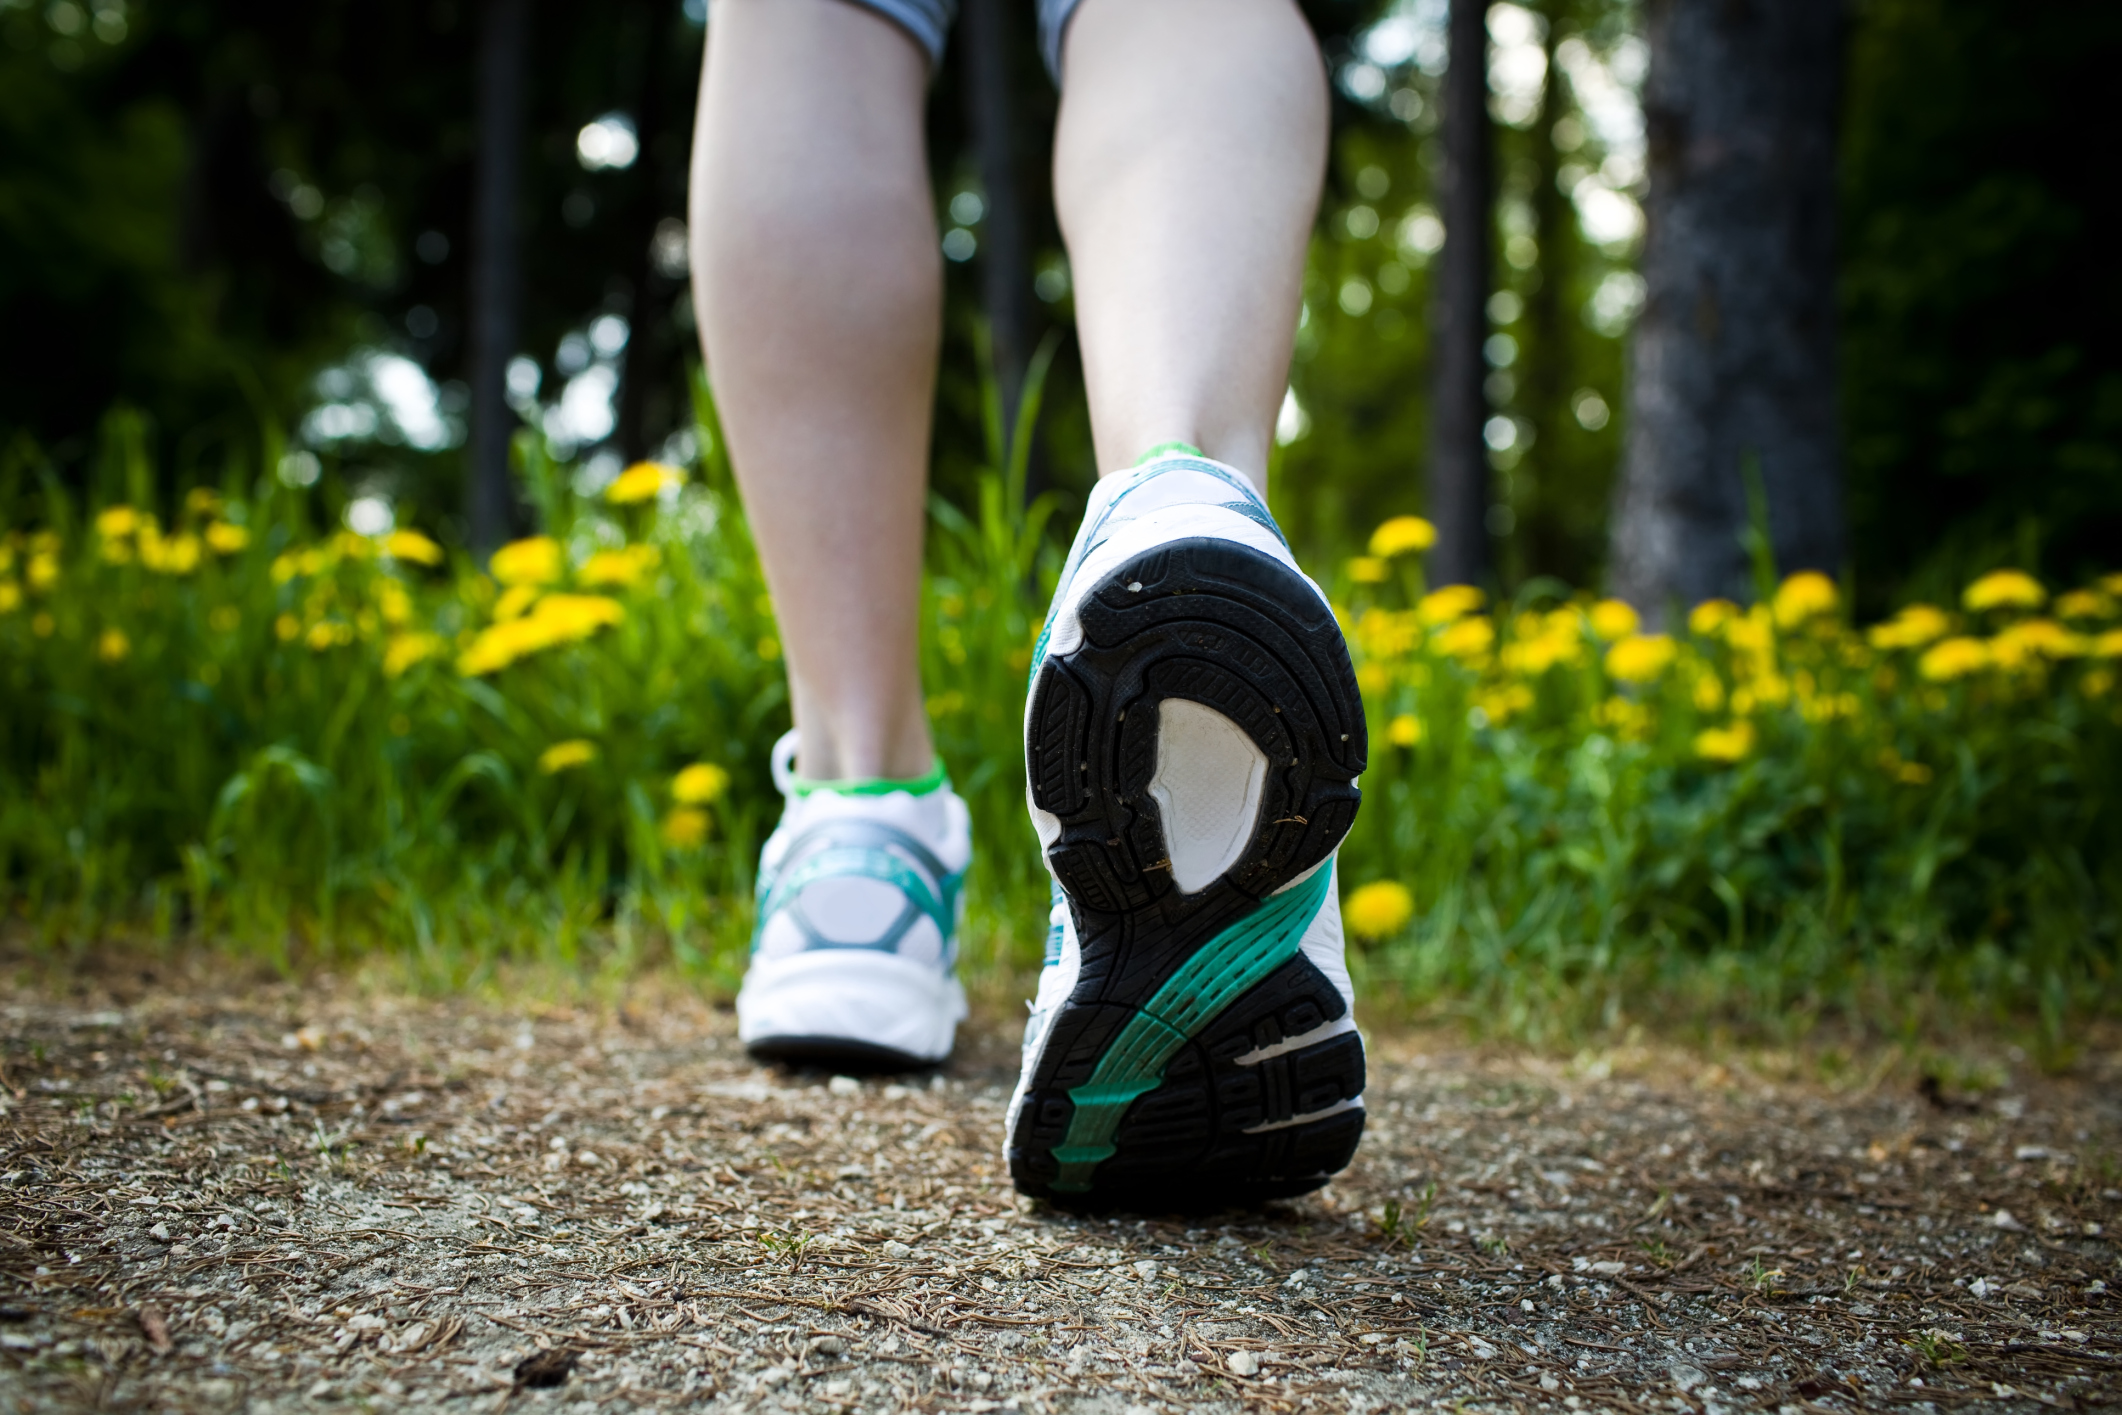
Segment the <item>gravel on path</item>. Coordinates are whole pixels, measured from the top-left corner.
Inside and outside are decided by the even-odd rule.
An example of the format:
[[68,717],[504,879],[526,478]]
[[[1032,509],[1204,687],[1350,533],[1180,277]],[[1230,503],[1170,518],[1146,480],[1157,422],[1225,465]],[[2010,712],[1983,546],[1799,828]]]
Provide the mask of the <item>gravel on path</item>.
[[1316,1196],[1244,1212],[1070,1215],[1016,1197],[997,1151],[1016,1058],[1003,1022],[978,1027],[942,1073],[889,1080],[773,1073],[744,1059],[729,1016],[665,982],[610,1005],[499,1005],[407,998],[324,976],[299,987],[106,960],[63,976],[18,966],[0,984],[0,1410],[655,1410],[1026,1412],[1524,1410],[1704,1412],[2088,1408],[2122,1401],[2122,1320],[2111,1230],[2122,1221],[2122,1055],[2095,1055],[2064,1079],[2009,1073],[2001,1088],[1962,1096],[1889,1063],[1832,1089],[1812,1071],[1638,1047],[1567,1062],[1429,1035],[1373,1037],[1369,1134],[1353,1170]]

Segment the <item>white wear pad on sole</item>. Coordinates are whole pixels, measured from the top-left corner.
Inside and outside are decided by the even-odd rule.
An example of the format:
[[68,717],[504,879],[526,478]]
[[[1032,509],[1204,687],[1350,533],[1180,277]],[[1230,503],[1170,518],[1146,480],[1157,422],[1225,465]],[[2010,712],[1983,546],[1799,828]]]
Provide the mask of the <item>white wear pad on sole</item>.
[[1158,705],[1157,767],[1148,789],[1158,805],[1173,880],[1182,893],[1195,894],[1212,884],[1240,857],[1253,835],[1267,769],[1266,757],[1241,727],[1214,709],[1186,699],[1167,698]]

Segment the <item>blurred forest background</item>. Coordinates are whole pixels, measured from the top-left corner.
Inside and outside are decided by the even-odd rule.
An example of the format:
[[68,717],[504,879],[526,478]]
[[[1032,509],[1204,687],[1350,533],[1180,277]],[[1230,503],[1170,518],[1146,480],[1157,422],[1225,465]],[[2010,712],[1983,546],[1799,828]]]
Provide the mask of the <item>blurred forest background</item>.
[[[593,485],[640,456],[694,454],[686,376],[696,353],[685,272],[685,181],[706,0],[274,6],[237,0],[0,0],[0,438],[79,484],[92,476],[98,423],[114,406],[138,409],[173,486],[212,480],[265,419],[296,430],[288,474],[462,542],[471,379],[481,48],[498,22],[519,27],[522,49],[519,301],[507,399]],[[2004,563],[2068,579],[2122,539],[2122,269],[2102,247],[2118,216],[2105,67],[2122,42],[2122,12],[2090,0],[1854,0],[1842,39],[1837,229],[1840,421],[1854,587],[1871,612]],[[1487,7],[1492,251],[1483,391],[1492,574],[1505,590],[1542,576],[1600,585],[1627,412],[1628,331],[1641,305],[1648,18],[1631,0],[1530,0]],[[1308,6],[1333,66],[1336,134],[1292,387],[1279,427],[1278,511],[1308,554],[1346,552],[1388,514],[1422,511],[1431,417],[1433,263],[1442,244],[1437,129],[1449,52],[1445,0],[1316,0]],[[1033,479],[1078,495],[1092,476],[1067,280],[1046,178],[1055,101],[1017,6],[982,2],[958,36],[931,95],[932,160],[951,304],[936,461],[938,492],[965,505],[984,454],[981,383],[989,320],[1006,377],[1048,330],[1062,335],[1037,440]]]
[[[1459,0],[1304,0],[1332,70],[1334,143],[1271,474],[1276,512],[1348,625],[1372,736],[1363,811],[1338,860],[1364,989],[1530,1036],[1726,1015],[1787,1032],[1836,1009],[1862,1027],[1925,1028],[1931,1002],[2037,1021],[2042,1057],[2067,1064],[2088,1014],[2112,1015],[2122,924],[2122,288],[2109,68],[2122,47],[2122,9],[2085,0]],[[747,959],[753,860],[779,806],[764,755],[788,719],[780,645],[699,367],[687,278],[686,181],[706,0],[419,0],[396,6],[208,0],[0,0],[0,908],[56,946],[138,927],[278,960],[396,950],[425,979],[456,986],[502,958],[660,960],[729,987]],[[1031,645],[1094,466],[1048,174],[1057,97],[1016,0],[970,0],[929,98],[930,153],[948,302],[921,646],[931,725],[983,842],[968,887],[965,974],[1000,998],[1041,956],[1048,881],[1023,815],[1019,702]]]

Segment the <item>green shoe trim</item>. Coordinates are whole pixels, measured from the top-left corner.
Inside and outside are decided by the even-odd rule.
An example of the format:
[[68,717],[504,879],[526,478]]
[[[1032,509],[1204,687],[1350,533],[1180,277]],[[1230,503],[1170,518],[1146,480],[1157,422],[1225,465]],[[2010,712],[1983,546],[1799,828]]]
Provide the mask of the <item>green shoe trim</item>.
[[1152,447],[1139,459],[1135,466],[1144,465],[1162,456],[1175,453],[1188,455],[1206,460],[1206,455],[1201,449],[1182,441],[1168,441]]
[[1069,1091],[1075,1109],[1062,1144],[1051,1151],[1061,1168],[1051,1187],[1058,1192],[1086,1192],[1096,1166],[1117,1151],[1112,1139],[1130,1103],[1161,1083],[1166,1066],[1179,1049],[1234,1000],[1297,954],[1304,934],[1332,889],[1335,866],[1329,861],[1300,884],[1266,900],[1256,912],[1219,933],[1191,957],[1122,1028],[1086,1083]]
[[822,791],[859,796],[879,796],[902,791],[915,796],[929,794],[948,785],[949,781],[943,761],[938,757],[930,771],[921,777],[910,779],[871,778],[866,779],[815,780],[796,777],[790,784],[790,794],[800,796]]

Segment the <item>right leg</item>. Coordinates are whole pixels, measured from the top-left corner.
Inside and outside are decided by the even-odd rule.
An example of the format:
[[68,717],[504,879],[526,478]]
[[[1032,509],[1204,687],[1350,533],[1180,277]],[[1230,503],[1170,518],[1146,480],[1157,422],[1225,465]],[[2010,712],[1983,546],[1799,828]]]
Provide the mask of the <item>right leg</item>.
[[1032,815],[1062,900],[1031,1022],[1007,1150],[1018,1187],[1061,1198],[1191,1203],[1214,1197],[1255,1200],[1314,1189],[1348,1162],[1362,1130],[1363,1059],[1342,952],[1333,855],[1355,814],[1366,748],[1360,694],[1329,603],[1298,569],[1263,500],[1272,424],[1286,385],[1305,256],[1326,153],[1326,78],[1315,41],[1292,0],[1085,0],[1067,32],[1055,193],[1076,279],[1078,324],[1101,472],[1036,658],[1026,743]]

